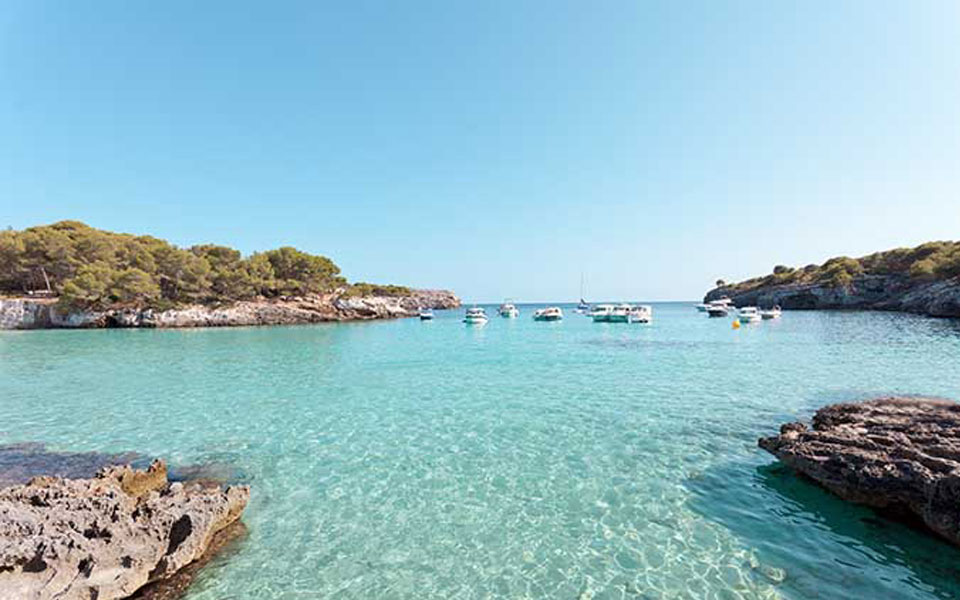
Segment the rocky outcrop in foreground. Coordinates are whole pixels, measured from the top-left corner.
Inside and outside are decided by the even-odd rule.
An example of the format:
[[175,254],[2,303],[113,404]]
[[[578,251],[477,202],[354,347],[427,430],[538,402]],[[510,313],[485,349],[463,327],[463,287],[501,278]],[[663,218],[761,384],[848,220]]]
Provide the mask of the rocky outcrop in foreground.
[[778,305],[786,309],[863,309],[908,312],[938,317],[960,317],[960,280],[954,279],[930,282],[921,282],[904,275],[861,275],[854,277],[850,286],[832,286],[825,283],[766,285],[744,288],[737,285],[729,285],[716,288],[705,294],[704,303],[728,296],[736,306],[771,306]]
[[165,463],[156,460],[147,470],[139,471],[126,466],[107,467],[91,479],[34,478],[27,484],[0,489],[0,598],[79,600],[107,600],[127,597],[149,583],[169,578],[219,544],[219,534],[238,519],[249,499],[249,488],[244,486],[224,487],[168,482]]
[[955,544],[960,545],[960,404],[943,400],[915,398],[884,398],[861,403],[832,405],[821,409],[814,416],[811,429],[799,422],[782,425],[780,435],[759,439],[759,446],[771,453],[787,465],[844,499],[876,508],[913,520],[919,520],[936,533]]
[[277,325],[397,318],[416,316],[420,308],[446,309],[460,307],[460,300],[452,292],[441,290],[417,290],[410,296],[354,296],[334,294],[240,302],[220,307],[197,305],[161,311],[149,309],[117,309],[102,311],[62,311],[52,299],[0,299],[0,329],[86,328],[109,327],[181,328],[195,327]]

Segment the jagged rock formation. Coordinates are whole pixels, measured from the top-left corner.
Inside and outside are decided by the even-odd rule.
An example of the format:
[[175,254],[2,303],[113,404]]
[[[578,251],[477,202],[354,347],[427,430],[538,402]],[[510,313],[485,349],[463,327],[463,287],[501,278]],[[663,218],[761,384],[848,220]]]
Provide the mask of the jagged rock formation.
[[280,325],[323,322],[396,318],[416,316],[420,308],[448,309],[460,306],[460,300],[452,292],[441,290],[418,290],[407,296],[354,296],[334,294],[252,301],[242,301],[219,307],[196,305],[162,311],[147,309],[114,309],[102,311],[63,311],[51,299],[0,299],[0,329],[85,328],[110,327],[148,327],[171,328],[224,326]]
[[106,467],[92,479],[65,479],[54,477],[36,477],[27,484],[0,489],[0,598],[39,600],[106,600],[128,597],[148,583],[169,578],[185,566],[202,557],[221,532],[238,520],[250,496],[246,486],[222,487],[167,482],[165,463],[156,460],[146,471],[136,471],[127,466]]
[[883,398],[862,403],[833,405],[820,409],[813,418],[812,429],[799,422],[782,425],[779,435],[760,439],[758,444],[789,466],[846,500],[885,510],[889,513],[920,521],[936,533],[955,544],[960,545],[960,404],[944,400],[916,398]]
[[960,317],[960,279],[956,278],[934,281],[919,281],[906,275],[872,275],[864,274],[853,277],[850,285],[838,286],[823,282],[776,284],[759,282],[755,285],[732,284],[718,287],[705,294],[704,303],[726,296],[737,306],[770,306],[779,305],[786,309],[861,309],[909,312],[938,317]]

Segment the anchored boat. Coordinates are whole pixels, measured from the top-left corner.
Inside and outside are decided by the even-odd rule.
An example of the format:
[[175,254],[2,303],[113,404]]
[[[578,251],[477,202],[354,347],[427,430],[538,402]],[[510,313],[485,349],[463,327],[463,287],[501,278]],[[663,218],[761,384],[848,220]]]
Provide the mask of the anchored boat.
[[469,325],[483,325],[488,322],[488,318],[483,308],[475,307],[467,309],[463,322]]
[[602,304],[595,307],[590,314],[594,322],[615,323],[625,323],[629,322],[629,314],[632,307],[628,304],[621,304],[617,305],[609,304]]
[[537,321],[558,321],[563,319],[563,311],[558,307],[546,307],[535,311],[532,318]]
[[628,316],[628,321],[631,323],[650,323],[652,320],[652,307],[647,305],[637,305],[630,308]]
[[501,304],[498,310],[499,315],[504,318],[516,318],[520,315],[519,311],[515,305],[507,301]]
[[769,309],[761,310],[760,313],[762,319],[766,320],[779,319],[783,311],[779,305],[775,305],[773,308]]

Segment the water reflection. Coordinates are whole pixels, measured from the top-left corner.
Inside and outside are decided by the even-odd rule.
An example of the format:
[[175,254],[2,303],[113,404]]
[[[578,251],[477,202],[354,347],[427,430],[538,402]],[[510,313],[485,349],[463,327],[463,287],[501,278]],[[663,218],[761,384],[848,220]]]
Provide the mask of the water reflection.
[[[849,598],[849,590],[856,589],[858,597],[894,598],[934,596],[947,599],[960,597],[960,550],[924,531],[887,519],[871,509],[846,502],[778,463],[760,465],[748,476],[742,465],[732,465],[700,474],[687,482],[694,495],[690,506],[707,518],[721,523],[741,539],[744,544],[756,550],[761,561],[784,568],[787,576],[782,588],[792,597]],[[807,563],[803,573],[792,571],[791,565],[799,561]],[[915,592],[904,596],[904,588]]]

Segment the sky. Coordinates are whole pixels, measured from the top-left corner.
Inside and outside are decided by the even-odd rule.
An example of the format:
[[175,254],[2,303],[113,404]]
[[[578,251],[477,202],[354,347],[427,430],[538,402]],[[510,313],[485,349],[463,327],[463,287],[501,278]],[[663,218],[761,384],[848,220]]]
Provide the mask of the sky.
[[287,245],[331,257],[350,280],[451,288],[467,301],[575,301],[584,276],[587,300],[689,300],[701,297],[718,277],[733,280],[769,273],[775,264],[800,265],[960,235],[960,3],[945,1],[697,2],[523,0],[197,2],[0,0],[0,227],[22,228],[71,218],[108,230],[157,235],[183,246],[211,241],[249,252]]

